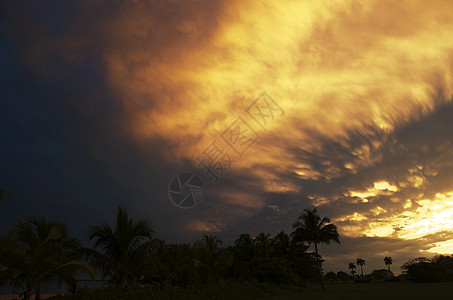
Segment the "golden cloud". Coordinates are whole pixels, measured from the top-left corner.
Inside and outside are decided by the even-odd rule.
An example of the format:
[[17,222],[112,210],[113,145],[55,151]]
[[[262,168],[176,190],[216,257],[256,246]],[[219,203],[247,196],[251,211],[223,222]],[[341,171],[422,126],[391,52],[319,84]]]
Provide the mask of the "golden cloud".
[[[109,36],[120,41],[105,50],[104,55],[111,86],[120,93],[129,112],[132,132],[140,138],[160,136],[172,141],[178,156],[192,159],[228,126],[263,90],[273,97],[287,112],[287,121],[273,124],[266,136],[272,137],[278,135],[284,143],[292,143],[296,140],[305,147],[314,148],[314,141],[303,132],[307,130],[316,130],[335,138],[347,130],[370,122],[388,130],[394,128],[396,120],[401,121],[431,110],[434,104],[432,99],[433,85],[440,77],[445,82],[446,93],[451,94],[450,66],[444,62],[449,61],[453,42],[450,36],[452,25],[448,18],[449,3],[439,1],[427,6],[420,2],[401,4],[384,1],[372,1],[362,4],[351,1],[321,3],[292,1],[263,3],[259,1],[226,3],[213,20],[197,2],[175,5],[177,12],[184,8],[191,12],[163,26],[155,16],[145,17],[146,11],[138,2],[121,12],[117,23],[108,28]],[[357,155],[369,163],[369,149],[360,149]],[[144,41],[144,47],[138,47],[133,38],[145,39],[149,34],[151,42]],[[266,158],[266,154],[255,148],[253,157]],[[273,160],[275,164],[282,164],[281,158]]]
[[[41,65],[30,63],[50,49],[72,62],[81,58],[87,49],[95,49],[102,58],[108,84],[123,103],[124,117],[120,121],[126,132],[141,146],[150,140],[163,141],[162,152],[169,163],[176,165],[188,160],[195,166],[199,154],[215,140],[226,150],[231,151],[220,136],[239,116],[247,117],[246,108],[265,91],[285,111],[285,115],[262,130],[252,119],[245,119],[260,137],[241,157],[232,152],[234,172],[254,179],[243,185],[241,190],[222,192],[224,203],[248,211],[222,220],[223,224],[235,218],[245,218],[269,205],[266,199],[252,193],[303,194],[315,204],[329,205],[340,199],[351,205],[367,205],[368,211],[354,210],[337,217],[345,233],[378,236],[396,235],[402,238],[412,238],[451,227],[448,200],[436,197],[423,198],[429,177],[436,176],[437,169],[429,170],[412,162],[405,165],[406,177],[396,181],[383,174],[364,175],[363,169],[382,166],[386,151],[410,150],[398,135],[389,136],[404,124],[421,118],[432,112],[440,102],[452,100],[453,90],[452,63],[453,1],[443,1],[355,1],[191,1],[135,1],[121,3],[113,15],[101,14],[71,34],[59,39],[48,36],[39,40],[26,51],[29,64],[38,72],[46,73]],[[322,191],[322,183],[337,182],[344,184],[345,189]],[[104,1],[86,1],[81,3],[87,15]],[[197,222],[191,228],[206,230],[221,227]],[[355,185],[346,179],[344,173],[360,180],[360,185]],[[330,156],[322,154],[326,144],[336,151]],[[356,143],[348,143],[350,134],[356,134]],[[301,187],[304,181],[313,185],[306,190]],[[439,145],[446,154],[451,145]],[[384,204],[374,201],[389,196]],[[427,151],[429,145],[422,145],[420,152]],[[415,190],[421,195],[404,195]],[[379,138],[365,140],[373,135]],[[341,164],[335,163],[341,155]]]

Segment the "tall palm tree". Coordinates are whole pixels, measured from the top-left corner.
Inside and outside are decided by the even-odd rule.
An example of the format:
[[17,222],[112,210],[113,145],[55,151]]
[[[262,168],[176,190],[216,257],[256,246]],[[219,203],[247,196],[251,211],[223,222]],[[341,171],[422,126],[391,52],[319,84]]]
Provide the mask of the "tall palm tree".
[[351,271],[352,276],[354,276],[355,272],[356,266],[353,261],[352,263],[351,261],[348,266]]
[[363,278],[363,266],[365,265],[366,261],[364,259],[358,258],[356,260],[357,265],[361,267],[361,275]]
[[384,260],[385,265],[388,266],[389,275],[390,273],[391,275],[390,271],[391,273],[390,269],[390,265],[391,265],[393,261],[391,257],[385,257]]
[[13,229],[11,229],[6,237],[1,240],[0,251],[0,267],[3,271],[3,282],[6,282],[15,289],[19,288],[23,288],[24,299],[28,300],[34,289],[36,295],[35,299],[40,299],[41,290],[41,286],[56,278],[60,285],[63,281],[69,286],[75,285],[76,280],[75,276],[82,272],[87,274],[94,279],[94,271],[90,265],[80,260],[80,256],[79,252],[80,245],[78,241],[69,237],[67,229],[63,224],[56,222],[48,222],[44,218],[24,221],[19,219]]
[[309,245],[314,244],[319,275],[321,280],[322,290],[325,290],[318,253],[318,244],[325,244],[330,245],[331,241],[338,242],[340,245],[339,234],[335,225],[331,223],[329,218],[325,217],[321,219],[317,212],[316,206],[313,210],[305,209],[305,212],[300,215],[298,219],[293,225],[293,230],[292,235],[297,240],[309,242]]
[[127,209],[118,207],[115,225],[113,229],[109,224],[104,223],[97,226],[91,226],[90,231],[90,241],[94,241],[93,249],[86,248],[83,252],[86,258],[95,266],[97,270],[102,271],[103,278],[109,280],[111,285],[117,288],[128,289],[138,286],[140,278],[144,271],[150,265],[147,255],[151,252],[152,242],[152,235],[155,231],[149,223],[143,220],[136,221],[128,217]]

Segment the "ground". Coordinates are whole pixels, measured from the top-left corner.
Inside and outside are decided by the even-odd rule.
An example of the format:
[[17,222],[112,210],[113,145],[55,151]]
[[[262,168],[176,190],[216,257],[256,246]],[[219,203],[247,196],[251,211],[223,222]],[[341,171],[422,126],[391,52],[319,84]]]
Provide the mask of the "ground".
[[167,291],[158,291],[142,293],[130,293],[126,294],[114,292],[113,290],[108,290],[95,294],[82,294],[78,296],[64,297],[56,297],[51,299],[73,300],[122,299],[138,300],[145,299],[248,299],[302,299],[307,300],[311,299],[322,300],[334,299],[339,300],[364,299],[368,300],[379,299],[393,299],[398,300],[411,299],[453,299],[453,283],[431,283],[417,284],[409,282],[404,282],[388,283],[383,282],[379,283],[364,283],[326,284],[326,291],[322,291],[320,285],[312,284],[301,290],[294,286],[278,286],[271,284],[262,283],[248,284],[240,284],[233,286],[192,287],[187,289],[175,289]]

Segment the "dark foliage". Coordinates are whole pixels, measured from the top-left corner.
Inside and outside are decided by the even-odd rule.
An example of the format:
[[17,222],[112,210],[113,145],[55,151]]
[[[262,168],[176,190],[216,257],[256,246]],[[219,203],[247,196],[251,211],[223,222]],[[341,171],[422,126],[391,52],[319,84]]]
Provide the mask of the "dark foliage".
[[407,279],[411,280],[418,283],[427,282],[434,282],[453,281],[453,256],[438,255],[430,259],[423,257],[412,259],[407,262],[401,267],[407,276]]
[[[50,233],[63,232],[57,236],[59,244],[51,242],[65,250],[64,257],[47,242],[41,245],[39,239],[28,233],[33,231],[29,227],[36,223],[19,224],[24,226],[24,238],[33,237],[29,243],[47,251],[40,256],[24,251],[20,252],[10,238],[0,240],[3,247],[0,253],[0,284],[14,283],[16,287],[23,286],[28,296],[32,290],[39,291],[39,286],[52,278],[57,278],[71,287],[74,293],[76,289],[76,276],[82,272],[96,271],[100,279],[107,281],[110,287],[119,292],[143,288],[160,290],[200,285],[207,286],[223,284],[259,282],[277,284],[295,284],[300,288],[312,280],[319,281],[323,260],[321,256],[315,252],[307,252],[308,246],[305,242],[329,244],[331,240],[338,242],[338,235],[334,226],[327,218],[321,219],[316,214],[316,210],[311,211],[310,225],[319,225],[318,231],[306,232],[303,221],[292,236],[282,231],[274,236],[263,232],[254,237],[247,233],[240,234],[232,246],[223,246],[221,241],[217,236],[206,235],[192,244],[167,244],[165,240],[153,238],[154,228],[144,220],[136,221],[129,217],[125,208],[118,208],[116,222],[112,225],[104,223],[90,228],[89,240],[93,243],[91,248],[80,248],[80,244],[68,238],[65,227],[59,224],[54,224]],[[19,272],[23,262],[27,263],[30,259],[36,276],[24,278],[30,272]],[[317,236],[307,240],[305,235],[313,233]],[[11,253],[20,253],[23,256],[17,257]],[[43,233],[43,239],[48,239]],[[304,220],[302,215],[299,221]]]
[[391,271],[390,271],[387,269],[380,269],[376,270],[373,270],[371,274],[371,278],[377,280],[383,280],[388,279],[395,276],[394,275]]

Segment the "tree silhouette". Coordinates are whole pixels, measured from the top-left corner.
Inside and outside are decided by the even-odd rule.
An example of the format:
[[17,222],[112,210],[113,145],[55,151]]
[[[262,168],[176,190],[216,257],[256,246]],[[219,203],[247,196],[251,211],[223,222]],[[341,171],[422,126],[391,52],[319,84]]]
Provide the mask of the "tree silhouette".
[[361,275],[363,278],[363,266],[365,265],[366,261],[360,258],[357,258],[356,261],[357,265],[361,267]]
[[354,262],[351,262],[350,264],[349,262],[348,268],[352,271],[350,271],[353,277],[355,273],[356,265],[355,266]]
[[[117,213],[115,227],[113,228],[108,224],[104,223],[98,226],[91,226],[90,241],[94,240],[94,249],[84,249],[84,254],[96,268],[97,270],[102,271],[102,276],[109,279],[110,284],[118,288],[128,289],[138,286],[139,280],[147,265],[147,254],[151,251],[153,228],[145,221],[135,221],[128,217],[127,210],[119,207]],[[99,247],[102,252],[96,251]]]
[[336,278],[336,273],[335,273],[331,271],[329,271],[325,276],[325,278],[333,282]]
[[[92,248],[81,248],[77,241],[69,238],[65,226],[59,223],[47,223],[45,219],[18,223],[8,236],[0,238],[0,285],[9,284],[15,289],[23,288],[24,298],[28,300],[33,292],[40,298],[41,287],[51,280],[58,280],[58,284],[65,283],[75,292],[77,275],[84,271],[94,279],[95,269],[112,287],[126,290],[137,289],[143,284],[157,286],[163,289],[174,287],[185,287],[189,284],[200,284],[209,285],[222,282],[227,283],[245,281],[252,282],[256,280],[278,284],[293,283],[298,285],[299,289],[306,286],[306,281],[320,278],[323,290],[325,289],[322,274],[322,257],[318,252],[318,244],[330,244],[331,240],[340,243],[336,228],[328,218],[320,218],[317,214],[316,208],[302,213],[294,225],[293,232],[290,236],[283,231],[272,237],[263,232],[252,238],[248,233],[241,234],[232,246],[223,248],[220,239],[214,236],[204,236],[192,246],[188,244],[166,244],[165,240],[153,239],[153,228],[145,221],[136,221],[128,217],[126,209],[118,207],[115,224],[102,223],[97,226],[91,226],[89,240],[92,244]],[[315,251],[306,252],[313,243]],[[326,277],[335,278],[335,274],[331,272]]]
[[408,279],[418,283],[425,282],[434,282],[453,281],[453,255],[436,255],[430,259],[423,257],[414,258],[409,260],[400,267],[406,275],[407,275]]
[[247,233],[243,233],[235,240],[234,245],[235,250],[236,254],[236,258],[238,262],[238,264],[244,266],[245,270],[242,272],[244,276],[250,279],[256,267],[257,262],[258,258],[258,255],[254,239]]
[[220,247],[222,243],[220,239],[216,236],[212,236],[204,235],[201,241],[197,241],[194,246],[195,252],[195,266],[201,279],[204,284],[210,285],[218,279],[217,276],[219,272],[219,267],[220,261],[219,259]]
[[161,289],[171,285],[171,281],[175,271],[172,270],[172,255],[169,247],[164,240],[160,239],[153,239],[151,249],[151,262],[149,267],[145,269],[143,274],[144,276],[143,281],[148,284],[158,283]]
[[393,277],[393,273],[387,269],[376,269],[378,270],[373,270],[370,275],[372,279],[376,279],[380,280],[384,279],[388,279],[389,277]]
[[332,241],[340,243],[336,225],[330,223],[330,219],[326,217],[322,218],[317,214],[317,210],[316,206],[313,210],[305,209],[304,213],[301,214],[298,219],[293,225],[293,230],[292,235],[295,240],[305,241],[309,243],[309,245],[314,244],[316,256],[318,272],[319,272],[321,282],[322,290],[325,290],[319,259],[318,248],[318,244],[325,244],[329,245]]
[[345,281],[349,279],[350,277],[347,273],[343,271],[339,271],[338,273],[337,271],[336,278],[342,281]]
[[273,237],[271,242],[272,248],[272,256],[287,258],[288,258],[289,254],[290,246],[290,237],[282,230],[274,237]]
[[385,265],[388,267],[389,274],[391,272],[390,269],[390,265],[391,265],[393,261],[391,257],[385,257],[384,260]]
[[254,242],[256,248],[258,253],[259,258],[264,258],[270,256],[271,252],[271,245],[272,241],[270,238],[270,234],[267,234],[263,232],[261,232],[255,237]]
[[63,281],[70,287],[74,286],[76,281],[75,276],[81,272],[84,272],[94,279],[94,271],[90,265],[80,260],[79,249],[80,245],[78,241],[69,237],[66,227],[62,224],[58,222],[48,222],[43,218],[24,221],[19,219],[13,229],[10,230],[7,236],[0,241],[0,269],[2,269],[3,280],[0,281],[6,282],[15,289],[18,288],[23,288],[24,299],[28,300],[33,290],[36,294],[35,299],[40,299],[41,287],[52,280],[57,279],[60,285]]
[[151,285],[157,283],[161,289],[163,289],[172,286],[186,287],[190,277],[190,273],[194,273],[194,258],[190,244],[175,244],[167,245],[165,240],[157,239],[153,239],[150,254],[142,261],[145,265],[141,282],[142,283]]
[[174,244],[169,246],[167,260],[167,264],[172,272],[172,285],[178,285],[184,288],[186,287],[189,280],[190,273],[193,273],[193,262],[191,252],[190,243],[186,243],[182,244]]

